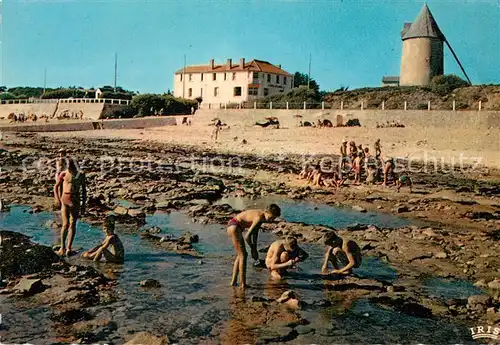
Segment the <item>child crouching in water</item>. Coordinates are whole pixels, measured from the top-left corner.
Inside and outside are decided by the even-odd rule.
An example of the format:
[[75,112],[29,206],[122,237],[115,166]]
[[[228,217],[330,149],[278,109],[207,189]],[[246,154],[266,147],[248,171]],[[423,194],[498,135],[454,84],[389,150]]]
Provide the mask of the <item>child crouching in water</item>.
[[[247,288],[246,279],[246,272],[247,254],[245,242],[249,245],[251,251],[251,255],[254,260],[259,260],[257,246],[258,232],[262,223],[272,221],[281,215],[281,209],[276,204],[272,204],[264,210],[255,209],[243,211],[229,221],[228,225],[227,232],[231,239],[237,255],[233,267],[231,286],[235,286],[239,275],[240,288]],[[248,231],[244,237],[243,232],[248,229]]]
[[[346,275],[351,274],[353,268],[358,268],[361,264],[362,259],[361,250],[355,242],[351,240],[346,241],[339,237],[333,231],[324,235],[323,242],[328,246],[325,253],[324,262],[322,268],[322,274],[341,274]],[[328,265],[330,261],[334,269],[328,272]]]

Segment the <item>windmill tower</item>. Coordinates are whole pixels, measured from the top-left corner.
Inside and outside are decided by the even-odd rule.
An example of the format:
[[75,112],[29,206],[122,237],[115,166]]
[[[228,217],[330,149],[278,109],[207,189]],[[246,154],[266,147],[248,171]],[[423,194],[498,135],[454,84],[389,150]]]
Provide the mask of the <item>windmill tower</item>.
[[433,77],[444,73],[444,56],[443,51],[444,47],[445,37],[439,28],[426,3],[413,23],[405,23],[401,34],[403,43],[401,70],[400,79],[400,85],[404,86],[415,85],[424,86],[429,84]]
[[416,19],[413,23],[405,23],[401,35],[403,43],[400,82],[400,86],[422,86],[429,85],[433,77],[444,74],[444,43],[446,43],[469,83],[471,83],[463,67],[451,46],[437,24],[427,5],[425,3]]

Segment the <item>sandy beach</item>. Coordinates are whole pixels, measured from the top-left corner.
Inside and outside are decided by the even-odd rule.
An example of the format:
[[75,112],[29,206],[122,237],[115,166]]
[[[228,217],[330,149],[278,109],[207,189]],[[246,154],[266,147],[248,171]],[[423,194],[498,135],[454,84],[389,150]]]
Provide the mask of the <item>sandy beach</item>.
[[[331,154],[338,155],[341,142],[344,138],[370,148],[373,153],[373,143],[380,137],[384,157],[395,157],[427,162],[432,165],[435,161],[438,167],[451,164],[459,168],[461,160],[466,165],[480,166],[492,168],[500,168],[500,143],[497,139],[500,134],[500,129],[491,129],[484,132],[464,130],[443,131],[443,129],[427,129],[423,137],[421,129],[413,128],[384,128],[350,127],[315,129],[317,128],[300,128],[266,129],[255,127],[232,126],[221,131],[217,143],[210,139],[213,127],[209,126],[169,126],[156,128],[55,133],[43,133],[47,136],[58,137],[107,138],[147,141],[150,140],[164,143],[191,146],[195,148],[215,150],[220,153],[248,153],[260,155],[281,154],[316,155]],[[243,138],[248,143],[242,144]]]

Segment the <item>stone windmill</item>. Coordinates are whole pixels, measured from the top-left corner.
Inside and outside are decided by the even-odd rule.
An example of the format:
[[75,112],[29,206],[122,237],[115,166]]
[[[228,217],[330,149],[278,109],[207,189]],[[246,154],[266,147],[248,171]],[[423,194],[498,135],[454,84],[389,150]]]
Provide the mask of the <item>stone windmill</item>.
[[433,77],[444,74],[444,43],[446,43],[465,76],[470,84],[472,84],[457,56],[449,43],[437,24],[427,5],[428,4],[424,4],[423,8],[413,23],[405,23],[401,35],[403,43],[400,82],[400,86],[408,86],[413,85],[424,86],[429,84]]

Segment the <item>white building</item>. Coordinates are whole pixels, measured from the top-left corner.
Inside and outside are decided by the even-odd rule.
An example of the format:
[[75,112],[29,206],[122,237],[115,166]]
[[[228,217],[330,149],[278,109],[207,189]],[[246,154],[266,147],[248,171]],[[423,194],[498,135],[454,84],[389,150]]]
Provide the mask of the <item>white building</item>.
[[268,62],[259,60],[253,60],[247,63],[243,57],[238,64],[233,64],[231,59],[227,60],[226,64],[220,65],[216,65],[213,58],[208,65],[195,65],[187,66],[175,72],[174,79],[174,96],[190,99],[194,99],[201,97],[203,103],[221,104],[228,103],[239,103],[245,101],[251,101],[261,97],[283,93],[290,91],[293,87],[293,75],[282,69],[280,65],[274,65]]

